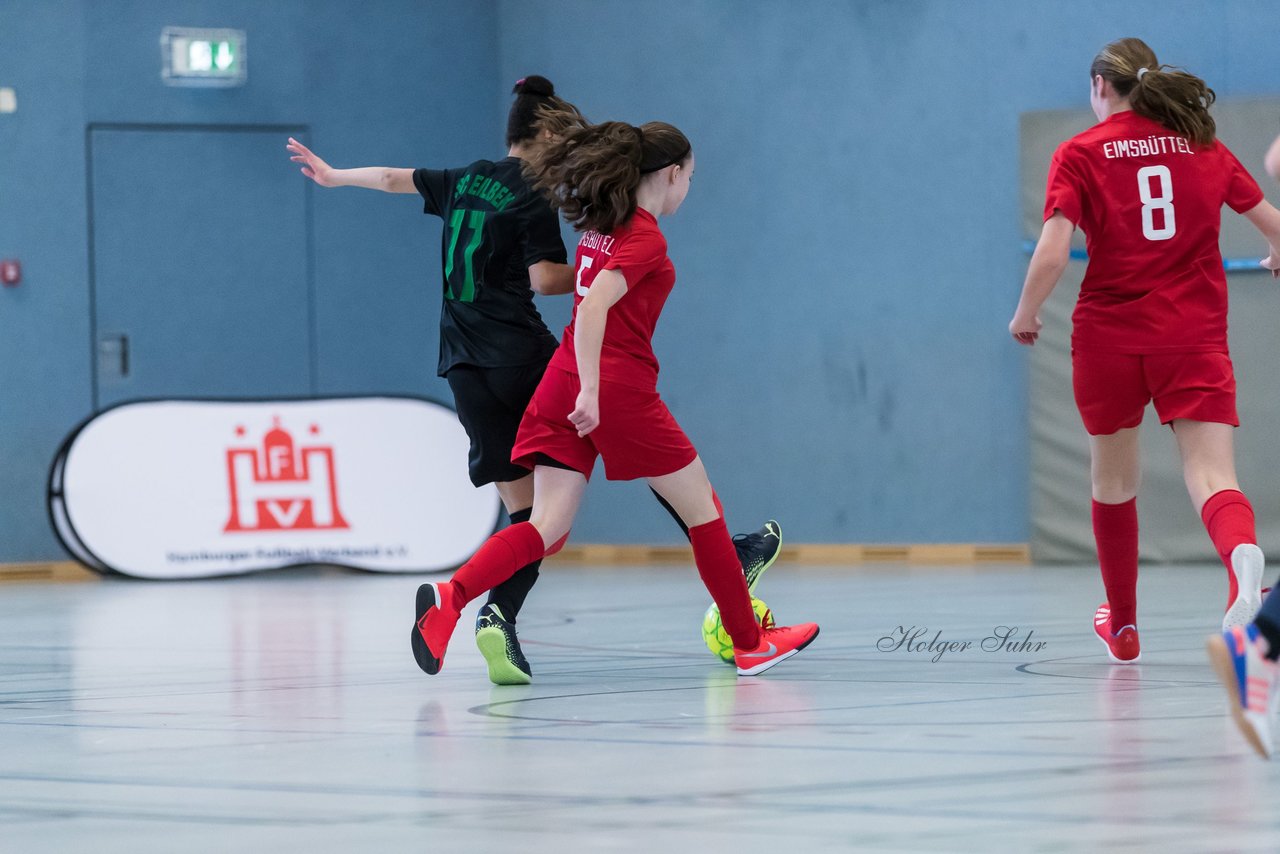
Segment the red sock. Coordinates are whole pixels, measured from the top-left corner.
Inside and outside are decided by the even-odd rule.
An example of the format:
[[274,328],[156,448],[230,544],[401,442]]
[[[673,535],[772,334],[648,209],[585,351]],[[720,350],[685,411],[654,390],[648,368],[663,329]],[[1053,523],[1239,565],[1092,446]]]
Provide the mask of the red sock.
[[1111,627],[1113,632],[1127,625],[1136,625],[1136,586],[1138,571],[1138,518],[1135,498],[1121,504],[1105,504],[1095,500],[1092,504],[1092,520],[1101,573],[1111,612]]
[[560,552],[567,542],[571,533],[567,533],[545,550],[544,557],[550,557]]
[[1238,490],[1230,489],[1214,493],[1205,503],[1201,512],[1202,520],[1216,549],[1228,571],[1229,586],[1228,605],[1235,600],[1238,590],[1237,580],[1230,564],[1231,553],[1239,544],[1256,544],[1255,516],[1250,503],[1245,495]]
[[760,644],[760,630],[752,608],[744,574],[724,520],[720,518],[688,529],[696,566],[704,584],[719,607],[723,626],[737,649],[754,649]]
[[449,584],[453,592],[453,604],[459,611],[470,601],[511,577],[517,570],[543,557],[546,547],[538,530],[530,522],[522,522],[503,529],[490,537],[471,559],[455,572]]

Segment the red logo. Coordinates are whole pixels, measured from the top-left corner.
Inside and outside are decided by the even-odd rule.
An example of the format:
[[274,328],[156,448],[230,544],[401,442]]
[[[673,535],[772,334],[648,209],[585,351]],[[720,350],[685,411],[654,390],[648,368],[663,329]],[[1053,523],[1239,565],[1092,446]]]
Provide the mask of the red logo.
[[[339,509],[333,446],[309,445],[295,449],[294,437],[281,427],[277,416],[271,430],[266,433],[261,449],[253,447],[234,447],[226,450],[230,497],[230,518],[225,527],[224,532],[295,530],[329,530],[350,528]],[[314,436],[320,432],[317,425],[312,425],[310,431]],[[236,427],[237,436],[244,436],[245,428]]]

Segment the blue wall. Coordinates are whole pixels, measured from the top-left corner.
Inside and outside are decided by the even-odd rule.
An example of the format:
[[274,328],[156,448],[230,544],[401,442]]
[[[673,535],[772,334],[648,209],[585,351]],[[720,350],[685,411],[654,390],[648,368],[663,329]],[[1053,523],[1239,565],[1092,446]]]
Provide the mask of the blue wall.
[[[447,165],[499,152],[510,82],[525,73],[545,73],[592,117],[672,121],[690,133],[699,157],[694,189],[681,214],[665,223],[680,278],[656,340],[667,400],[702,452],[737,530],[772,514],[784,520],[792,542],[1026,541],[1029,529],[1025,362],[1004,331],[1025,268],[1018,223],[1018,115],[1025,110],[1085,106],[1087,64],[1102,43],[1126,34],[1146,37],[1164,60],[1196,70],[1224,97],[1275,93],[1272,3],[1262,0],[1104,2],[865,0],[861,2],[752,3],[739,0],[492,0],[341,2],[337,0],[114,0],[0,0],[0,84],[18,90],[19,112],[0,116],[0,257],[21,257],[26,281],[0,295],[0,562],[57,557],[42,507],[47,464],[62,436],[91,410],[85,128],[91,121],[307,124],[316,151],[336,165]],[[389,391],[448,396],[435,375],[438,224],[419,216],[415,199],[349,190],[316,191],[313,201],[320,393]],[[157,39],[165,25],[238,27],[249,31],[250,85],[230,91],[179,90],[160,84]],[[574,538],[593,542],[676,541],[678,535],[642,487],[604,483],[594,483]],[[554,328],[567,320],[568,300],[541,301]]]
[[[1087,66],[1103,43],[1129,34],[1146,38],[1163,59],[1200,72],[1223,97],[1276,92],[1273,39],[1264,23],[1276,21],[1276,5],[1268,2],[1097,2],[897,0],[785,3],[685,0],[503,1],[500,35],[504,79],[540,67],[589,117],[672,121],[691,136],[698,158],[694,189],[678,216],[665,223],[679,280],[656,339],[665,396],[700,449],[737,530],[776,513],[793,540],[841,542],[1025,541],[1029,535],[1026,355],[1008,340],[1006,329],[1027,263],[1019,250],[1018,116],[1030,109],[1088,106]],[[576,533],[586,540],[671,538],[640,490],[597,485]]]
[[[17,89],[18,112],[0,116],[0,257],[19,257],[24,263],[24,283],[0,294],[0,562],[61,557],[47,524],[44,502],[47,468],[63,436],[92,411],[85,132],[88,123],[307,124],[315,150],[336,165],[418,165],[463,161],[481,151],[501,151],[503,116],[495,109],[497,24],[492,2],[385,0],[369,5],[331,0],[192,0],[183,3],[154,0],[0,0],[0,85]],[[439,222],[422,216],[415,197],[319,188],[313,200],[318,392],[330,394],[385,390],[447,398],[449,389],[433,375],[437,350]],[[161,84],[159,35],[166,26],[235,27],[248,31],[249,84],[228,90],[177,89]],[[281,169],[292,168],[280,138]],[[147,164],[139,162],[137,180],[147,181]]]

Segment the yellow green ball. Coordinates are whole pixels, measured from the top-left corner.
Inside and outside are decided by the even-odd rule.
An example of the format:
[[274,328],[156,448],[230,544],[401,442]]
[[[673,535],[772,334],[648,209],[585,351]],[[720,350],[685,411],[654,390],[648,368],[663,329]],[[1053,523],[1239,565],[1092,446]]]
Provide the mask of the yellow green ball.
[[[702,626],[703,639],[710,651],[723,661],[730,664],[734,664],[733,642],[723,627],[718,606],[713,603],[705,613]],[[771,628],[775,625],[771,611],[764,601],[753,597],[751,603],[757,621],[763,628]]]

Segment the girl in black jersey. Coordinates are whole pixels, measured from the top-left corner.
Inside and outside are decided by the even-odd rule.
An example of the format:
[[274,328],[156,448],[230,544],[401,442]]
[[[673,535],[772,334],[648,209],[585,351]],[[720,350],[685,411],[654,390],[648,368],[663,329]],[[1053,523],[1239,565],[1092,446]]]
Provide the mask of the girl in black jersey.
[[[557,215],[541,195],[531,190],[521,173],[522,156],[537,134],[556,130],[537,127],[537,111],[544,106],[569,116],[579,116],[575,107],[557,96],[549,79],[532,75],[515,83],[506,131],[507,156],[499,161],[478,160],[465,167],[444,170],[374,167],[334,169],[292,137],[287,146],[304,175],[323,187],[354,186],[394,193],[420,193],[425,213],[443,218],[442,256],[443,286],[438,374],[449,382],[459,419],[470,438],[470,477],[477,487],[494,482],[512,522],[528,521],[533,501],[532,472],[511,463],[511,452],[519,422],[557,344],[533,304],[533,294],[554,295],[572,292],[574,268],[568,264]],[[538,576],[539,559],[493,590],[476,620],[477,643],[488,664],[489,677],[495,684],[528,684],[532,672],[517,639],[514,619]],[[776,521],[768,523],[757,533],[734,538],[751,586],[774,559],[781,543]]]

